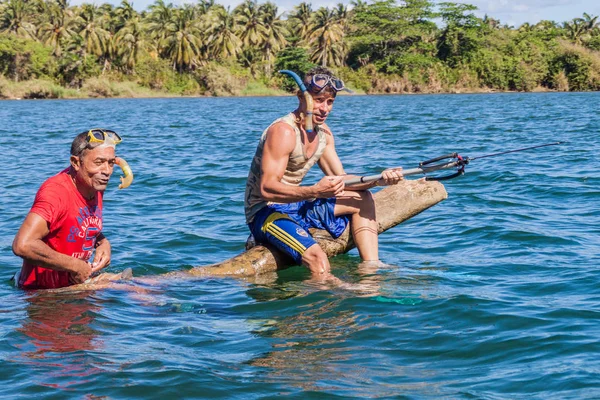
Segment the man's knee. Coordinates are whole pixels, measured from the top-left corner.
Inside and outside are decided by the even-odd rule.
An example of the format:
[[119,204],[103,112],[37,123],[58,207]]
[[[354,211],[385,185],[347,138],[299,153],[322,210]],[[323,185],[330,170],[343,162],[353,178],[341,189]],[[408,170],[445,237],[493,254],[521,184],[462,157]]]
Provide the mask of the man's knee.
[[376,210],[374,198],[371,192],[367,190],[363,191],[356,192],[361,196],[357,198],[356,208],[358,209],[358,214],[365,217],[370,218],[370,219],[375,217],[375,208]]
[[368,191],[360,191],[361,199],[360,201],[364,204],[370,206],[374,206],[374,199],[373,195],[370,191],[366,190]]
[[318,244],[314,244],[314,245],[310,247],[303,253],[302,258],[303,264],[309,267],[311,271],[323,272],[327,272],[329,269],[329,262],[328,258],[326,254]]

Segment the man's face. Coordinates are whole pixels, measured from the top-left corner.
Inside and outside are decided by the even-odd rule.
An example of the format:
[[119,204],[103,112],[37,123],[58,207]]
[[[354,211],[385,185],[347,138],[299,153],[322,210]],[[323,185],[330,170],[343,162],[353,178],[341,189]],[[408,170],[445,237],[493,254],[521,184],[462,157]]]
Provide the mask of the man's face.
[[106,146],[99,146],[99,147],[86,151],[83,156],[75,157],[78,160],[72,160],[72,164],[76,171],[76,180],[79,188],[87,191],[84,195],[88,194],[90,195],[98,191],[102,192],[106,189],[109,179],[113,172],[115,161],[115,151],[114,147]]
[[328,90],[324,90],[324,91],[318,94],[312,95],[313,99],[313,124],[318,125],[324,124],[327,118],[333,107],[333,104],[335,100],[335,96]]

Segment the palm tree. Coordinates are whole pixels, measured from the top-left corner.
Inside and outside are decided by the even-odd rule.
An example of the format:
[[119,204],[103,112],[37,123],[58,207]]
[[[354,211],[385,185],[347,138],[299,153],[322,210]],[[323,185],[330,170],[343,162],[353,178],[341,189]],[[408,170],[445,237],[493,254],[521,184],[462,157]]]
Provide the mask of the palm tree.
[[585,31],[585,26],[581,19],[577,18],[570,22],[565,22],[564,25],[568,38],[572,40],[577,44],[581,44],[581,38]]
[[68,4],[66,0],[51,0],[46,2],[42,3],[44,13],[47,17],[48,21],[41,24],[38,30],[38,35],[45,44],[53,47],[53,54],[58,57],[62,54],[62,45],[65,40],[71,37],[77,33],[71,28],[72,22],[72,14],[68,8]]
[[291,29],[295,35],[299,38],[301,42],[308,43],[309,39],[309,27],[311,19],[313,14],[312,7],[310,3],[303,2],[296,6],[293,11],[288,17],[288,21],[290,21]]
[[238,36],[242,39],[243,45],[251,47],[260,47],[266,39],[267,35],[266,28],[261,17],[261,12],[260,8],[255,0],[246,0],[233,10],[234,12],[238,26]]
[[115,42],[117,50],[117,53],[128,71],[133,72],[135,71],[135,65],[137,62],[138,56],[144,45],[143,32],[142,25],[138,16],[134,16],[128,20],[126,24],[122,29],[118,31],[115,37]]
[[104,53],[102,56],[104,63],[102,74],[107,70],[110,70],[113,62],[118,56],[118,52],[116,40],[116,34],[123,26],[123,20],[119,15],[119,9],[114,8],[111,4],[105,3],[99,7],[100,12],[100,16],[98,20],[102,28],[106,33],[104,39]]
[[153,45],[156,51],[156,56],[163,53],[163,48],[165,40],[168,34],[167,26],[171,23],[174,17],[174,9],[172,3],[165,4],[164,0],[156,0],[153,4],[149,6],[150,12],[147,18],[148,22],[146,26],[146,30],[153,41]]
[[88,4],[83,4],[79,9],[79,14],[76,19],[76,22],[79,26],[78,32],[84,42],[84,48],[86,53],[95,55],[99,57],[103,57],[106,50],[106,44],[108,32],[101,27],[102,23],[102,15],[99,9],[96,5]]
[[174,69],[180,72],[193,69],[199,64],[201,55],[202,45],[199,22],[196,18],[195,12],[192,6],[184,5],[183,7],[175,10],[172,21],[166,25],[166,32],[164,52],[165,56],[171,60]]
[[309,32],[310,32],[309,41],[312,51],[311,60],[325,67],[329,65],[339,66],[343,64],[346,50],[344,40],[344,33],[343,26],[336,17],[335,11],[322,7],[315,13],[310,25]]
[[133,7],[133,3],[131,3],[126,0],[122,0],[120,5],[114,10],[115,20],[116,18],[115,25],[115,32],[117,32],[127,25],[128,21],[129,21],[139,16]]
[[559,28],[559,26],[556,22],[548,20],[542,20],[534,25],[535,30],[549,30]]
[[526,22],[522,24],[518,29],[519,32],[530,32],[533,30],[534,26],[527,22]]
[[598,16],[592,16],[586,13],[584,13],[582,18],[578,19],[583,23],[585,31],[589,33],[600,26],[600,23],[596,21],[598,20]]
[[338,3],[334,9],[333,12],[336,19],[344,28],[347,26],[349,19],[349,14],[348,7],[342,3]]
[[221,7],[211,10],[207,25],[207,30],[208,36],[207,43],[209,54],[216,59],[223,59],[231,57],[238,57],[242,49],[242,40],[236,35],[236,23],[234,15],[229,10]]
[[271,69],[275,58],[275,54],[285,47],[287,41],[285,37],[288,33],[285,27],[285,23],[277,13],[277,6],[271,2],[267,2],[260,7],[261,14],[265,31],[265,39],[261,46],[262,54],[262,58],[265,63],[265,74],[270,77],[271,73]]
[[196,9],[198,13],[199,16],[207,15],[216,5],[214,0],[199,0],[197,6],[196,4]]
[[17,36],[35,39],[35,26],[27,20],[31,10],[30,4],[25,0],[9,0],[5,3],[3,12],[0,18],[0,30],[3,32],[11,33]]
[[487,25],[490,29],[494,30],[495,29],[500,29],[501,25],[500,20],[489,17],[486,13],[482,21],[484,25]]

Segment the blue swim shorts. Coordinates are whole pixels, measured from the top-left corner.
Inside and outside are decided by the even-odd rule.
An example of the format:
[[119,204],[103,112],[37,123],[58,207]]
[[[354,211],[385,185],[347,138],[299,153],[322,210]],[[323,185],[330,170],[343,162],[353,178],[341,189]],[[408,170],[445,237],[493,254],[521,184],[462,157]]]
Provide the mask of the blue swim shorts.
[[250,230],[257,243],[269,243],[291,256],[299,266],[302,262],[302,255],[308,248],[317,243],[308,232],[309,228],[325,229],[335,238],[339,237],[347,227],[349,219],[346,215],[335,217],[334,212],[336,197],[328,199],[318,199],[311,201],[304,201],[293,203],[268,205],[260,210],[249,225]]

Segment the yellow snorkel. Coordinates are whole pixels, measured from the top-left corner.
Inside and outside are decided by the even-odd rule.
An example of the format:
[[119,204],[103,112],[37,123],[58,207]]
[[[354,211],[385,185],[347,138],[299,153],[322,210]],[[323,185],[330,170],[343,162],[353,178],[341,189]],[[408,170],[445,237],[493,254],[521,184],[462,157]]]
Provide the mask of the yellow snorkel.
[[306,103],[306,116],[304,120],[304,126],[307,133],[311,133],[313,130],[313,98],[300,78],[295,72],[288,70],[279,70],[280,73],[289,75],[296,83],[302,92]]
[[117,188],[122,189],[129,187],[133,180],[133,174],[131,169],[127,162],[121,157],[116,157],[115,162],[121,169],[124,175],[120,177],[121,183]]

